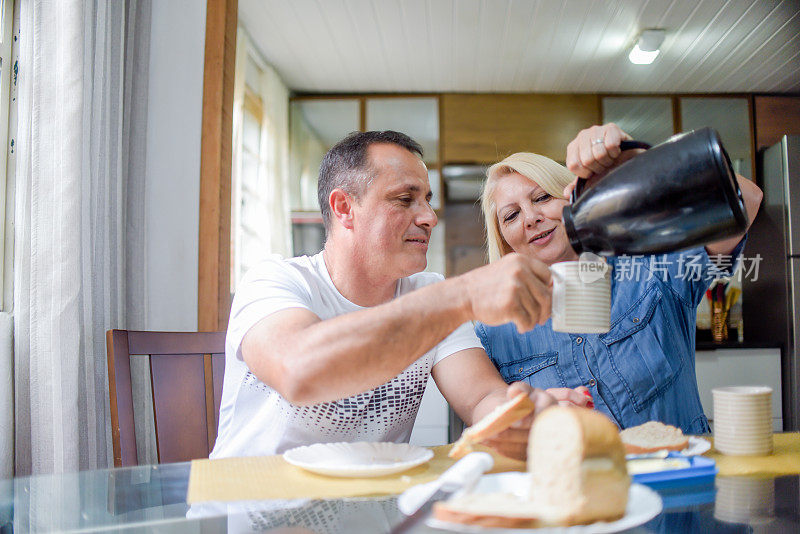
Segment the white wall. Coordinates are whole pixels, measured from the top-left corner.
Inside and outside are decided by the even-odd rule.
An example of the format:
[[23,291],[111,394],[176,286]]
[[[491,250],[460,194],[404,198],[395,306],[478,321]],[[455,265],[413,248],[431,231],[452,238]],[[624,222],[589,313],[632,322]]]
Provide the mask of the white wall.
[[[417,445],[432,446],[448,444],[449,439],[449,412],[447,402],[439,390],[433,379],[429,378],[428,382],[412,432],[410,442]],[[445,238],[445,220],[441,218],[431,234],[427,258],[428,262],[426,271],[444,274],[446,265]],[[434,179],[438,180],[438,173]]]
[[149,73],[145,200],[146,236],[145,257],[142,263],[145,270],[146,306],[145,328],[152,330],[197,330],[198,274],[198,242],[200,158],[206,6],[205,0],[157,0],[152,3]]

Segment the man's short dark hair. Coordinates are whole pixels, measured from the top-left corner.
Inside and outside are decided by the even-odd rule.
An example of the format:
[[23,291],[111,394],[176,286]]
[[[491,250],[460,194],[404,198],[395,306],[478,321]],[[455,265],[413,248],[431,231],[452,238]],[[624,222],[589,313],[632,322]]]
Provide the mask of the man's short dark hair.
[[393,144],[403,148],[422,157],[423,151],[421,145],[405,134],[394,131],[379,131],[353,132],[333,146],[325,155],[320,166],[318,182],[318,198],[326,231],[330,231],[331,217],[331,211],[329,203],[330,194],[334,189],[339,188],[357,200],[364,194],[371,180],[373,171],[367,156],[369,145],[382,143]]

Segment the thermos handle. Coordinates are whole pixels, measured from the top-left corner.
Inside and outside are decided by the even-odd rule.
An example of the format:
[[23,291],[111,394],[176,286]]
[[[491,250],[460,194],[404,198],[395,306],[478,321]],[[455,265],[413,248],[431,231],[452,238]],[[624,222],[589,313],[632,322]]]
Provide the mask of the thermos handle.
[[[623,140],[620,144],[620,150],[624,151],[632,149],[649,149],[653,146],[645,142],[632,140]],[[576,186],[573,191],[569,203],[574,204],[583,191],[587,180],[583,178],[578,178]]]

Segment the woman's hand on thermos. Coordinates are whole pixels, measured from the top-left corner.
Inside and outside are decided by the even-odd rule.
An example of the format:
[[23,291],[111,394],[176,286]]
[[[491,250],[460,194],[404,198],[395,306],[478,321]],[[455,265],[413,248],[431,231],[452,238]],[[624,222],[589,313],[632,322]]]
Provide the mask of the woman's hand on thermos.
[[[569,143],[567,148],[566,163],[567,168],[578,177],[589,180],[586,186],[591,186],[594,181],[605,175],[608,171],[638,154],[643,150],[631,150],[623,151],[619,148],[623,140],[631,140],[631,137],[614,123],[610,123],[600,126],[594,126],[580,131],[574,140]],[[564,197],[569,198],[576,185],[577,179],[567,186],[564,190]]]

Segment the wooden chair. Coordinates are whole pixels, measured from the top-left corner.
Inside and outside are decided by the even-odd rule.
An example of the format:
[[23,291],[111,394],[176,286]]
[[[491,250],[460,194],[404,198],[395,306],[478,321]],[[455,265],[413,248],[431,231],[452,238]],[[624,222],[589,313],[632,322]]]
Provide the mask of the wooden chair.
[[113,450],[115,467],[138,465],[135,435],[130,357],[150,356],[150,365],[158,462],[175,462],[207,457],[213,448],[216,436],[225,362],[225,332],[160,332],[109,330],[106,335]]

